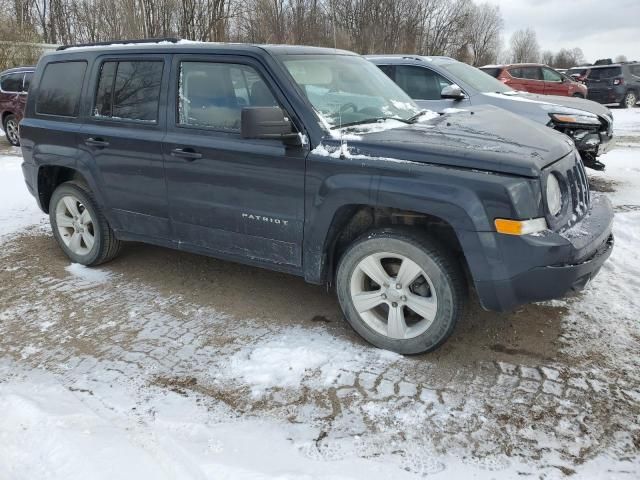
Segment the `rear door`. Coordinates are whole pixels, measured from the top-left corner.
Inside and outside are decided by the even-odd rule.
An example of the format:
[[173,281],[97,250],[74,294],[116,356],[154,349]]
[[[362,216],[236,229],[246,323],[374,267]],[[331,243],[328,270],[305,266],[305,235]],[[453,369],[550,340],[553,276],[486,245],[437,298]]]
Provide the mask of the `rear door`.
[[[463,108],[469,105],[469,101],[468,96],[465,100],[445,99],[442,98],[441,93],[443,88],[453,83],[443,76],[431,69],[427,67],[408,65],[393,65],[392,79],[420,106],[427,109],[440,112],[448,108]],[[383,71],[389,75],[389,74],[383,67]]]
[[619,83],[622,76],[622,68],[619,66],[592,68],[586,81],[588,89],[588,99],[602,103],[615,103],[616,99],[614,89]]
[[564,79],[562,75],[548,67],[542,67],[542,72],[544,80],[544,92],[546,95],[550,95],[569,96],[569,84],[564,82]]
[[84,116],[79,142],[83,155],[103,191],[105,205],[109,210],[115,229],[126,232],[135,238],[170,238],[170,232],[162,150],[162,144],[165,134],[165,110],[170,64],[168,55],[158,54],[99,56],[94,63],[83,110]]
[[243,139],[240,134],[241,108],[253,106],[280,106],[291,113],[290,106],[264,67],[251,57],[224,55],[174,55],[168,121],[168,134],[164,142],[164,150],[171,221],[175,238],[192,249],[206,250],[228,256],[279,265],[281,269],[294,270],[301,266],[304,204],[305,161],[309,146],[287,146],[281,140]]

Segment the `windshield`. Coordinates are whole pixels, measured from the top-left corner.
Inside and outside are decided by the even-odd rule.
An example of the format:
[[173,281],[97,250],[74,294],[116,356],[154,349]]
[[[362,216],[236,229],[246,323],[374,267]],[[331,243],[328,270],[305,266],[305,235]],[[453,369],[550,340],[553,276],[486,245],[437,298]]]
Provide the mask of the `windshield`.
[[297,84],[309,100],[328,128],[338,128],[351,125],[395,119],[408,122],[421,110],[405,92],[401,89],[377,67],[362,57],[342,55],[287,55],[282,57],[282,62]]
[[502,93],[511,92],[512,89],[490,75],[477,68],[461,62],[453,62],[441,65],[439,66],[453,75],[454,79],[458,79],[479,92],[488,93]]

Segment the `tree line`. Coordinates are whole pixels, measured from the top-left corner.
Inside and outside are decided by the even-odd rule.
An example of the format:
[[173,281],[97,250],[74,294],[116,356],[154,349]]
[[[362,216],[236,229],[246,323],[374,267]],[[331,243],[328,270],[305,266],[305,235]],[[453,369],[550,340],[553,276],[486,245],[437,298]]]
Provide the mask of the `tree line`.
[[153,37],[175,37],[203,41],[300,44],[342,48],[363,54],[380,53],[408,53],[426,55],[446,55],[477,66],[499,62],[542,62],[558,68],[565,68],[584,63],[584,56],[580,49],[541,52],[534,29],[526,29],[515,32],[504,49],[502,35],[504,23],[498,6],[485,2],[470,0],[0,0],[0,39],[5,46],[14,42],[19,45],[0,49],[0,69],[20,63],[34,63],[41,52],[33,44],[71,44]]
[[411,53],[429,55],[448,55],[479,65],[496,61],[500,50],[503,22],[499,8],[488,3],[476,3],[472,0],[0,0],[0,39],[51,44],[73,44],[136,38],[177,37],[201,41],[304,44],[348,49],[362,54],[377,53]]

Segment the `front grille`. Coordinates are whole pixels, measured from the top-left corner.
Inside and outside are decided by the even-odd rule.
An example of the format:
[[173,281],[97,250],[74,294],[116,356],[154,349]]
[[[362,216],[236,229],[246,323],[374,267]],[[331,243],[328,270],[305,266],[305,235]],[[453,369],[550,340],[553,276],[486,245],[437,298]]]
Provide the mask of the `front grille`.
[[574,216],[570,221],[573,223],[584,216],[589,210],[591,202],[589,186],[584,166],[582,160],[576,156],[575,164],[571,168],[567,170],[566,174],[568,185],[568,189],[571,196],[572,212]]

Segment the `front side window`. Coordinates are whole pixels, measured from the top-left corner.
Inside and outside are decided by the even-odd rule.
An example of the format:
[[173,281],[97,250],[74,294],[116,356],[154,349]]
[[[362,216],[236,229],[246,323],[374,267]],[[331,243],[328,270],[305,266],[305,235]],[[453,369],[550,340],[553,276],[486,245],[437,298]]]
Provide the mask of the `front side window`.
[[376,66],[362,57],[349,55],[330,55],[281,55],[282,62],[300,90],[307,98],[327,128],[335,129],[344,126],[369,123],[391,119],[408,121],[421,110],[407,94]]
[[46,66],[41,80],[38,86],[36,102],[36,113],[70,117],[77,117],[79,101],[87,65],[86,61],[70,61],[68,62],[62,62],[50,63]]
[[517,78],[531,80],[542,80],[542,76],[539,67],[520,67],[509,70],[511,75]]
[[397,84],[414,99],[427,100],[440,100],[442,89],[452,83],[428,68],[402,65],[396,67],[395,79]]
[[548,68],[543,68],[543,77],[545,81],[550,82],[562,82],[562,77],[559,73]]
[[179,88],[177,103],[178,125],[236,131],[240,130],[241,111],[243,107],[252,106],[278,106],[278,102],[265,82],[255,69],[249,66],[229,63],[198,62],[186,61],[180,63]]
[[96,92],[93,116],[157,123],[158,118],[158,109],[163,67],[163,61],[109,61],[102,64]]
[[23,83],[24,73],[15,73],[3,76],[0,82],[0,87],[4,92],[11,93],[18,93],[23,91]]

